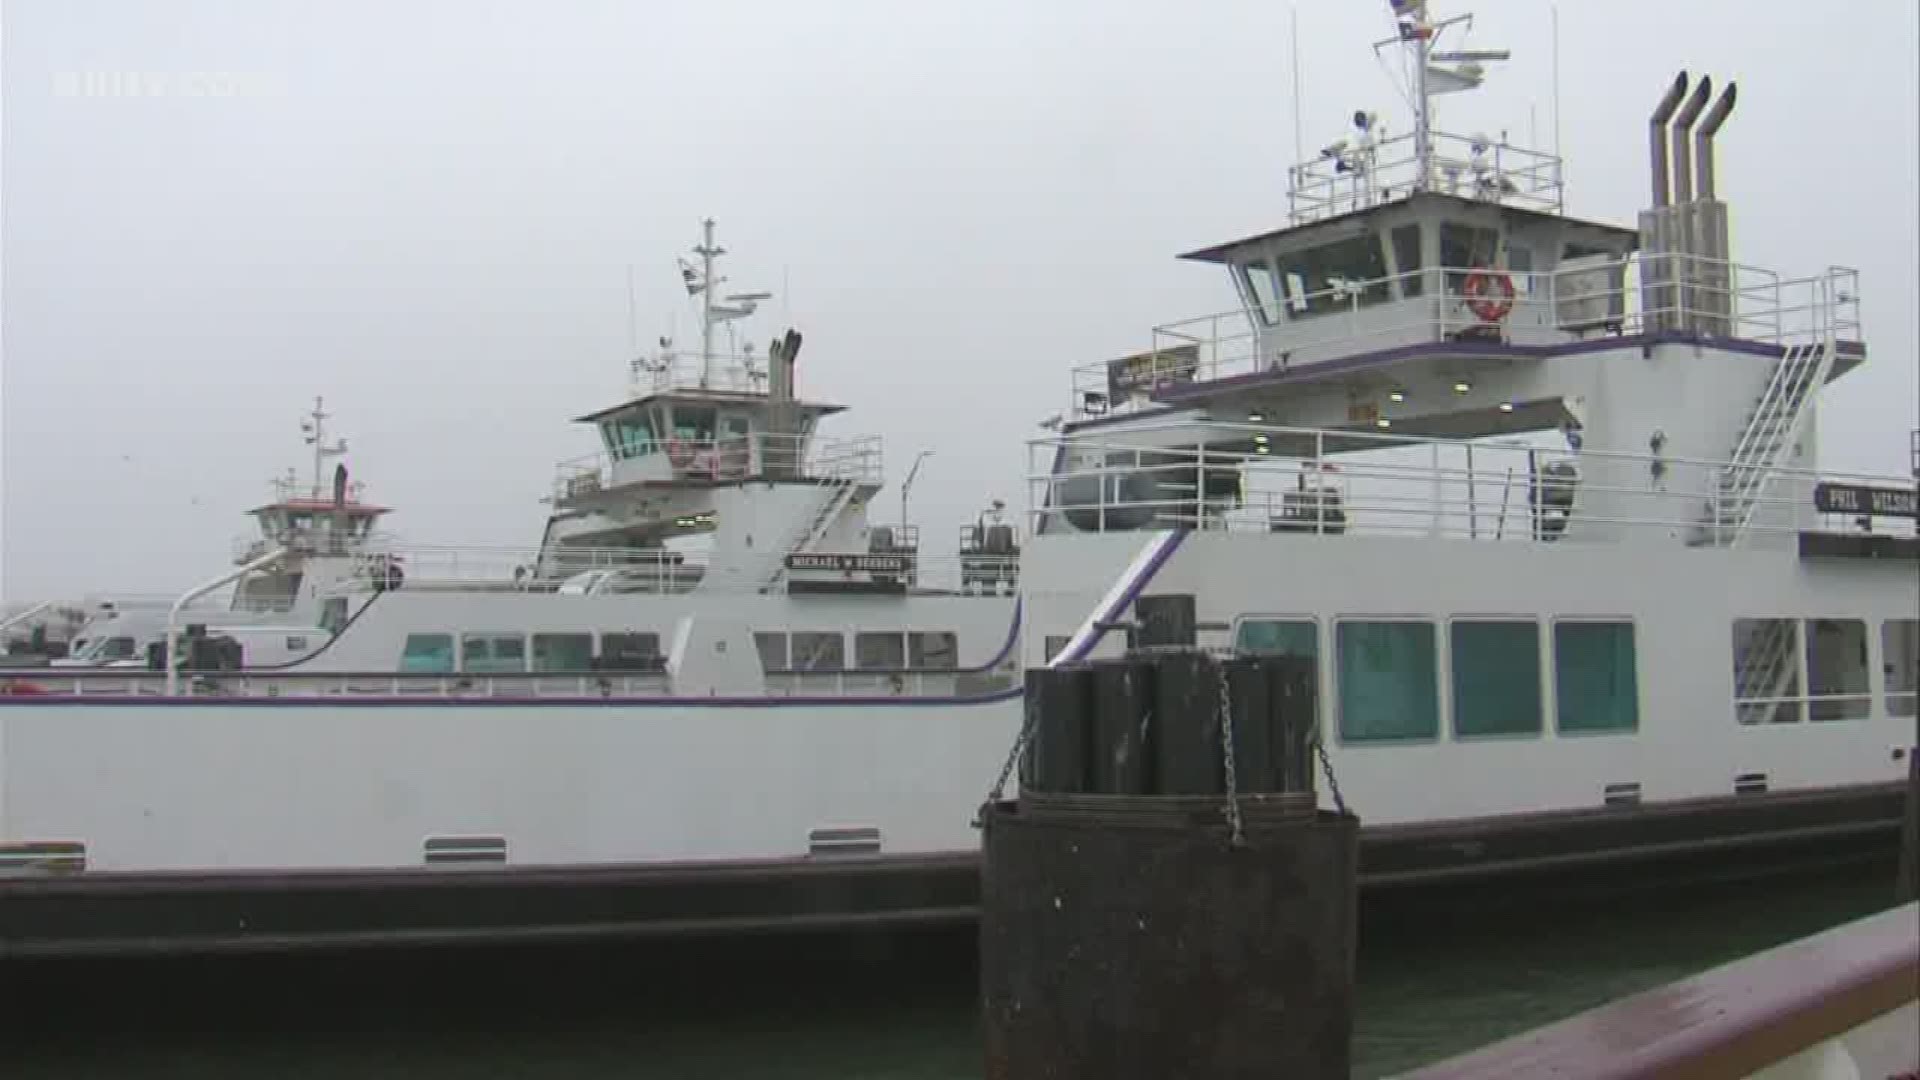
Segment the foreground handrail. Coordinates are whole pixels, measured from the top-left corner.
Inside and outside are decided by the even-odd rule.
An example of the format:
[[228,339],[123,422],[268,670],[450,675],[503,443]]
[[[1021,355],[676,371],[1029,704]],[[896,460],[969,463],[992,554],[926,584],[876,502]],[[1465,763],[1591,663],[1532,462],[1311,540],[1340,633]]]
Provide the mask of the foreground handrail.
[[1550,1077],[1560,1080],[1698,1080],[1742,1078],[1811,1050],[1920,999],[1920,904],[1911,903],[1729,963],[1705,973],[1633,996],[1404,1076],[1401,1080],[1451,1080],[1455,1078]]

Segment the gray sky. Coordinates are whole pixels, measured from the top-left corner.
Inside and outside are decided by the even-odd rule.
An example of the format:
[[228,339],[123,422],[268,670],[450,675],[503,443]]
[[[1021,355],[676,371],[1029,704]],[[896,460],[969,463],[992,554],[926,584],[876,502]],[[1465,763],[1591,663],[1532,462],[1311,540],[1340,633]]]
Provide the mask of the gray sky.
[[[806,335],[800,390],[854,407],[832,431],[885,437],[892,481],[920,447],[937,448],[914,488],[914,517],[940,546],[990,496],[1023,505],[1024,440],[1067,401],[1071,366],[1149,347],[1153,324],[1229,308],[1233,295],[1216,268],[1174,262],[1173,253],[1280,225],[1294,140],[1285,1],[1115,4],[1110,0],[980,0],[941,6],[885,0],[517,1],[6,0],[0,4],[0,366],[0,596],[49,597],[102,589],[170,591],[219,572],[271,474],[304,461],[296,421],[321,393],[353,446],[348,464],[412,540],[535,544],[554,462],[593,449],[591,433],[568,419],[621,399],[628,350],[626,264],[637,266],[641,340],[692,326],[673,264],[708,214],[719,219],[735,286],[791,287],[754,326],[765,335],[786,311]],[[1561,128],[1572,213],[1630,224],[1647,197],[1646,114],[1677,68],[1740,81],[1739,107],[1720,139],[1720,188],[1733,209],[1735,258],[1798,276],[1834,263],[1860,267],[1872,361],[1828,392],[1821,449],[1829,468],[1903,473],[1916,404],[1916,15],[1913,0],[1858,0],[1822,5],[1693,0],[1568,1],[1560,6]],[[1306,146],[1337,138],[1355,107],[1374,108],[1405,131],[1404,111],[1366,46],[1386,31],[1385,1],[1300,4]],[[1472,99],[1442,98],[1441,126],[1552,140],[1550,13],[1538,0],[1483,0],[1473,42],[1518,51]],[[89,93],[86,72],[119,74],[119,95]]]

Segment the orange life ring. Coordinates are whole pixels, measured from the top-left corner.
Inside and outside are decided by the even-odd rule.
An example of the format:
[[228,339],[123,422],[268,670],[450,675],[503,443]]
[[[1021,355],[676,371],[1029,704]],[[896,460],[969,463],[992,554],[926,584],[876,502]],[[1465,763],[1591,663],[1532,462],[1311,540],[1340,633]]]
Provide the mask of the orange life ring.
[[1511,312],[1514,303],[1515,289],[1510,277],[1502,272],[1479,268],[1468,276],[1463,287],[1469,309],[1484,323],[1491,324],[1501,321]]

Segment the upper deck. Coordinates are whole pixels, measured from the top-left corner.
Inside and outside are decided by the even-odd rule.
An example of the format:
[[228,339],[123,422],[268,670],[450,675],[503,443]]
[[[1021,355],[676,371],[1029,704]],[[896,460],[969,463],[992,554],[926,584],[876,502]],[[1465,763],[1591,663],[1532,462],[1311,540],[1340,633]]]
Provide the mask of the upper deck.
[[[1203,253],[1228,265],[1246,299],[1241,307],[1155,325],[1148,350],[1123,359],[1082,365],[1073,372],[1072,416],[1079,421],[1125,415],[1168,405],[1202,403],[1264,389],[1276,394],[1330,380],[1356,383],[1403,366],[1444,362],[1461,372],[1605,349],[1627,349],[1657,341],[1709,341],[1767,356],[1832,335],[1837,344],[1836,377],[1864,360],[1858,271],[1842,266],[1798,276],[1727,260],[1684,253],[1626,253],[1565,260],[1570,265],[1528,270],[1514,268],[1527,218],[1508,219],[1505,267],[1474,265],[1453,242],[1455,212],[1422,213],[1423,197],[1386,209],[1345,244],[1352,262],[1379,270],[1395,245],[1395,220],[1410,218],[1401,228],[1430,234],[1443,258],[1428,266],[1407,257],[1408,269],[1344,278],[1309,292],[1284,292],[1293,283],[1339,276],[1329,268],[1304,276],[1297,268],[1323,257],[1318,249],[1266,251],[1283,243],[1275,236],[1245,241],[1230,253]],[[1477,283],[1491,270],[1511,286],[1512,300],[1496,321],[1475,310]],[[1277,297],[1263,281],[1289,281]],[[1674,279],[1691,283],[1687,289],[1658,287]]]

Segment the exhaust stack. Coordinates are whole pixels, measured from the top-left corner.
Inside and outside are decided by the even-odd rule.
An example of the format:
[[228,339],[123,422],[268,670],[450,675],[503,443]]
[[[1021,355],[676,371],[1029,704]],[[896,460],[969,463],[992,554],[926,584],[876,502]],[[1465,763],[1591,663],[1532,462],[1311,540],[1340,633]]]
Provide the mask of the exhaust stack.
[[1730,114],[1735,103],[1737,84],[1730,83],[1702,121],[1694,136],[1694,153],[1697,178],[1697,198],[1708,201],[1715,198],[1713,139]]
[[1711,76],[1703,76],[1673,121],[1671,131],[1672,137],[1674,204],[1683,205],[1693,201],[1692,164],[1689,139],[1690,130],[1707,104],[1711,93]]
[[1682,70],[1659,103],[1650,118],[1650,153],[1652,172],[1652,205],[1656,208],[1667,206],[1669,202],[1669,167],[1665,127],[1678,105],[1688,85],[1688,75]]

